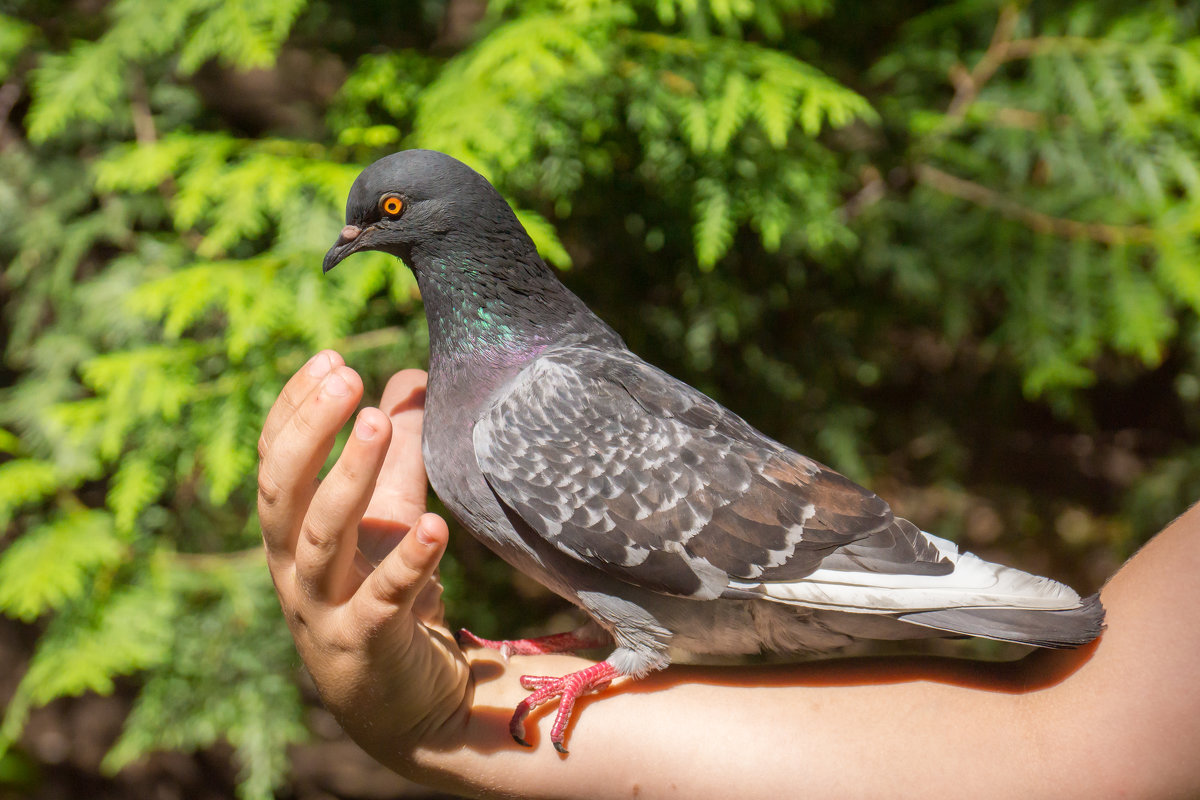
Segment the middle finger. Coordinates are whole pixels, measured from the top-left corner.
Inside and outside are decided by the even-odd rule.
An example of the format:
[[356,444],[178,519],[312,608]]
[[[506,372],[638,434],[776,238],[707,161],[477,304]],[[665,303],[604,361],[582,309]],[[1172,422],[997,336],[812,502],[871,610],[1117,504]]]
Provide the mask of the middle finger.
[[362,379],[352,370],[341,365],[333,370],[300,404],[296,412],[286,421],[269,447],[260,465],[259,484],[259,512],[269,555],[273,558],[290,559],[294,554],[298,530],[315,492],[318,474],[332,448],[336,434],[349,418],[362,395]]

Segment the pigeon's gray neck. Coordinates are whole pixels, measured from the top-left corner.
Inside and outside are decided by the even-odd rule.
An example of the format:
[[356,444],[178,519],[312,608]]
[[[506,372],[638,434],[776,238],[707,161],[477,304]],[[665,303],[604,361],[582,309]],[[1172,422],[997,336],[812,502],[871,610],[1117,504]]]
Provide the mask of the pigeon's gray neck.
[[486,383],[485,372],[510,373],[532,360],[545,348],[594,316],[553,274],[534,252],[531,258],[525,253],[499,252],[491,254],[445,248],[427,251],[415,247],[409,256],[424,302],[429,327],[431,372],[443,369],[470,370]]

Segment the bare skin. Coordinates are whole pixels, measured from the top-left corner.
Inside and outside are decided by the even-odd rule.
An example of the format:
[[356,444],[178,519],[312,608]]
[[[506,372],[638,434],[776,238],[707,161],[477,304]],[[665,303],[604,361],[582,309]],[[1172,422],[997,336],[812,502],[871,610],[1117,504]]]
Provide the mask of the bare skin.
[[[288,382],[265,423],[260,449],[260,513],[271,572],[298,649],[326,704],[353,739],[382,763],[408,777],[466,795],[510,797],[804,797],[1165,798],[1200,796],[1200,602],[1200,507],[1186,512],[1119,571],[1103,590],[1109,628],[1098,643],[1076,651],[1043,651],[1003,664],[943,659],[840,659],[782,667],[730,668],[676,667],[581,701],[569,737],[571,755],[559,756],[546,741],[551,707],[535,710],[526,727],[533,749],[519,747],[506,730],[513,707],[528,693],[517,683],[519,674],[565,674],[594,662],[565,655],[514,656],[507,664],[492,650],[460,651],[445,624],[435,569],[449,538],[445,521],[424,511],[426,486],[419,441],[425,375],[414,369],[396,374],[377,408],[363,408],[338,463],[318,486],[317,473],[362,396],[362,382],[335,352],[324,351]],[[362,554],[385,556],[375,568]]]

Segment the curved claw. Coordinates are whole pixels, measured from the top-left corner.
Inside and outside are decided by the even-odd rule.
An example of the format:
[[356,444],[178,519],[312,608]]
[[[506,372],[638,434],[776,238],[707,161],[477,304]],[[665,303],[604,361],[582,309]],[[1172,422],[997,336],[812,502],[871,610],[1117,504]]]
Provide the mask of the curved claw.
[[504,661],[508,662],[515,651],[513,646],[514,642],[507,640],[492,640],[481,637],[462,627],[456,634],[456,641],[460,647],[478,647],[498,651]]
[[534,708],[556,697],[561,698],[551,730],[550,739],[557,752],[564,754],[569,753],[564,745],[565,732],[570,720],[576,700],[582,695],[601,690],[609,685],[619,674],[613,666],[605,661],[561,677],[543,676],[521,676],[522,687],[533,689],[532,693],[517,705],[509,726],[510,734],[519,745],[530,746],[524,737],[524,720]]

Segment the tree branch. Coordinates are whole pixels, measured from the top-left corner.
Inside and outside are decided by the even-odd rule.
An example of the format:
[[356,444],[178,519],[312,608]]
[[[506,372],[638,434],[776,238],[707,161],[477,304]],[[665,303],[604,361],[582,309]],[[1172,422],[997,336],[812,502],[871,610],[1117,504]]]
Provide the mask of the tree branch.
[[1086,37],[1074,36],[1041,36],[1018,39],[1012,38],[1019,16],[1018,4],[1008,3],[1001,10],[990,43],[982,56],[972,69],[968,70],[962,62],[956,62],[951,68],[948,77],[955,91],[947,110],[947,118],[960,121],[977,97],[984,86],[1005,63],[1032,57],[1056,50],[1083,50],[1096,46],[1097,42]]
[[977,96],[982,88],[1008,58],[1009,49],[1013,43],[1011,39],[1019,14],[1016,4],[1010,3],[1002,7],[989,46],[974,68],[968,72],[960,62],[951,69],[950,78],[955,87],[955,92],[947,111],[947,116],[956,119],[960,119]]
[[10,131],[8,120],[13,108],[21,95],[22,87],[20,83],[14,75],[0,86],[0,149],[3,149],[9,137]]
[[394,345],[400,340],[404,332],[400,326],[392,326],[343,337],[334,349],[354,352]]
[[883,199],[887,191],[887,187],[881,174],[875,166],[868,164],[860,170],[860,180],[861,188],[844,203],[838,211],[843,221],[848,222],[856,218],[865,210]]
[[1154,239],[1154,229],[1144,225],[1115,225],[1100,223],[1087,223],[1065,218],[1050,216],[1026,207],[988,187],[950,174],[929,165],[919,164],[913,169],[916,180],[941,192],[986,208],[994,209],[1002,215],[1020,222],[1036,232],[1072,239],[1087,239],[1110,245],[1130,243],[1151,243]]
[[1096,47],[1100,43],[1093,39],[1077,36],[1041,36],[1009,41],[1004,45],[1000,54],[1002,61],[1012,61],[1044,54],[1056,50],[1069,50],[1078,51]]
[[176,565],[192,570],[207,571],[233,567],[250,566],[260,563],[265,563],[265,552],[262,546],[255,546],[244,550],[220,553],[184,553],[176,552],[171,554],[171,559]]
[[140,70],[133,69],[129,78],[131,86],[130,97],[130,107],[136,140],[140,146],[154,144],[158,138],[152,112],[149,105],[148,94],[142,74]]

